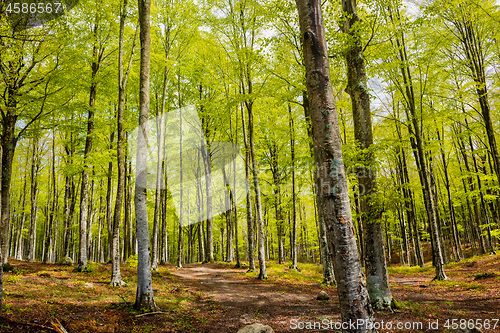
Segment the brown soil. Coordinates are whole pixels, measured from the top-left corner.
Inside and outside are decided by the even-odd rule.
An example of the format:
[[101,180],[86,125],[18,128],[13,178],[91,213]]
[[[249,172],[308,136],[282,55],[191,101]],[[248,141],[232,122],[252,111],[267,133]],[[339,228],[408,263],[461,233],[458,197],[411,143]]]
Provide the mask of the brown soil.
[[[155,300],[164,313],[142,316],[132,308],[135,292],[135,269],[126,267],[122,268],[122,275],[130,284],[124,288],[115,288],[108,286],[110,265],[100,265],[91,273],[73,273],[71,267],[13,261],[14,266],[20,270],[16,273],[6,273],[6,281],[4,285],[6,291],[4,315],[0,317],[0,332],[57,332],[52,323],[57,320],[70,332],[149,332],[236,333],[239,328],[255,322],[269,325],[278,333],[305,332],[321,332],[313,329],[295,329],[300,322],[320,322],[325,319],[335,323],[340,322],[339,306],[335,288],[320,285],[318,280],[298,279],[271,275],[267,281],[261,281],[249,276],[244,269],[234,269],[231,265],[219,263],[186,265],[183,270],[176,270],[174,266],[161,267],[160,272],[154,275]],[[493,329],[494,319],[500,319],[500,255],[483,257],[447,267],[446,271],[451,281],[437,283],[432,281],[434,271],[430,268],[418,271],[391,269],[390,280],[392,293],[404,307],[393,312],[387,311],[376,312],[374,316],[377,322],[391,323],[422,322],[422,328],[410,330],[384,329],[378,332],[443,332],[447,320],[457,319],[484,323],[490,319],[490,329],[482,332],[500,332],[500,323]],[[330,301],[319,301],[315,298],[322,289],[331,296]],[[439,320],[438,329],[430,329],[428,324]],[[326,330],[333,333],[339,330]]]

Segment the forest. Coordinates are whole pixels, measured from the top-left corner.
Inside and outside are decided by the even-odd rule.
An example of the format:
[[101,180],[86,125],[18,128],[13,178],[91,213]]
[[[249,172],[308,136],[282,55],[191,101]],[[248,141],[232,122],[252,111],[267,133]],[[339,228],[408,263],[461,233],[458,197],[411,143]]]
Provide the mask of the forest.
[[[499,152],[500,104],[500,3],[493,0],[295,0],[109,0],[5,0],[0,3],[0,180],[0,331],[11,332],[193,332],[235,332],[245,324],[268,323],[277,332],[294,332],[291,318],[325,318],[328,312],[343,324],[362,320],[365,324],[330,331],[376,332],[372,324],[386,317],[395,321],[440,318],[440,328],[465,329],[443,322],[454,317],[472,324],[464,328],[496,332],[500,300],[500,156]],[[99,327],[89,322],[91,308],[110,310]],[[252,320],[229,320],[224,313],[237,317],[250,308],[257,313]],[[417,309],[415,292],[426,292],[427,312]],[[256,300],[267,300],[272,311],[257,306],[247,288],[254,288]],[[287,308],[289,302],[308,302],[313,308]],[[451,295],[453,288],[463,288],[461,296]],[[290,312],[279,321],[280,308]],[[404,331],[387,327],[388,332]]]

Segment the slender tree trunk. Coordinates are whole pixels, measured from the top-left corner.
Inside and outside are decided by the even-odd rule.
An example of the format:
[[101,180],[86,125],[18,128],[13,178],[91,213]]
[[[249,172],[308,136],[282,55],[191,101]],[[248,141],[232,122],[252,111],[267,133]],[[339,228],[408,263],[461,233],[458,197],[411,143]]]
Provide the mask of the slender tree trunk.
[[[409,62],[406,51],[406,47],[403,33],[395,37],[396,43],[396,49],[399,55],[400,65],[400,69],[403,81],[403,87],[401,92],[405,94],[407,103],[405,110],[407,117],[410,122],[408,129],[410,133],[410,141],[415,156],[424,198],[424,203],[430,228],[431,242],[432,246],[433,260],[436,271],[435,280],[443,280],[447,279],[443,266],[444,264],[438,228],[438,222],[436,214],[436,209],[431,188],[430,175],[426,162],[424,151],[424,143],[419,122],[419,117],[416,111],[415,97]],[[399,12],[396,7],[396,13],[399,17]],[[391,11],[391,20],[393,19]]]
[[121,217],[125,187],[126,172],[124,150],[124,130],[123,125],[124,121],[125,95],[126,85],[132,62],[137,34],[137,29],[134,37],[130,59],[126,73],[124,74],[123,69],[124,45],[123,47],[125,22],[127,17],[127,8],[128,0],[123,0],[121,7],[120,20],[118,60],[118,96],[117,125],[117,166],[118,172],[117,189],[112,226],[111,256],[112,266],[112,272],[110,284],[113,286],[121,286],[126,284],[121,278],[120,263],[120,252],[119,248],[120,242],[119,238]]
[[[18,228],[17,239],[17,245],[15,253],[15,258],[18,260],[23,260],[24,246],[23,230],[26,219],[26,214],[25,210],[26,206],[26,193],[28,173],[27,168],[26,170],[23,183],[23,190],[21,208],[21,215]],[[30,155],[26,154],[26,165],[28,165],[29,156]]]
[[57,186],[55,168],[55,159],[56,161],[55,154],[55,130],[53,130],[52,141],[52,165],[51,169],[52,173],[52,200],[48,222],[48,232],[47,237],[45,241],[45,248],[42,261],[45,264],[50,261],[50,249],[55,245],[52,241],[53,236],[54,232],[54,222],[57,199]]
[[249,267],[248,271],[252,273],[255,269],[254,250],[254,221],[252,209],[252,203],[250,187],[250,152],[247,135],[247,125],[245,119],[245,114],[243,106],[241,110],[242,116],[242,124],[244,140],[245,148],[245,176],[247,189],[246,194],[247,218],[248,247],[248,255]]
[[165,125],[165,104],[167,96],[168,69],[165,65],[164,74],[163,87],[161,103],[161,109],[160,111],[161,115],[157,114],[156,121],[161,123],[157,127],[158,136],[157,134],[157,163],[156,178],[155,201],[154,219],[153,223],[152,252],[152,270],[156,271],[158,268],[158,241],[159,219],[161,207],[161,190],[163,179],[163,155],[164,149],[163,149]]
[[[416,217],[414,204],[412,191],[409,186],[410,182],[408,174],[408,169],[406,161],[406,155],[405,151],[401,147],[397,146],[396,151],[397,158],[397,162],[399,169],[398,176],[399,174],[404,200],[404,204],[408,222],[409,222],[411,228],[413,228],[413,233],[415,237],[416,245],[416,253],[418,265],[421,267],[424,267],[424,258],[420,239],[420,235],[418,227],[418,223]],[[400,127],[398,122],[396,122],[396,129],[398,136],[399,141],[402,142],[402,137]]]
[[[100,57],[97,43],[95,43],[92,52],[91,77],[88,112],[87,129],[84,153],[84,165],[82,173],[80,201],[80,217],[79,226],[80,230],[78,266],[77,266],[76,271],[85,271],[87,268],[87,226],[88,204],[88,197],[89,177],[88,170],[90,166],[88,158],[92,150],[94,126],[94,112],[97,90],[97,84],[96,77],[99,70],[101,57]],[[97,34],[99,30],[99,24],[96,22],[93,30],[94,38],[97,38]]]
[[94,210],[95,182],[95,171],[93,166],[92,171],[92,180],[90,186],[90,197],[88,209],[87,222],[87,255],[90,256],[92,254],[90,250],[91,249],[92,235],[92,226],[94,219],[94,215],[93,210]]
[[135,309],[153,311],[157,309],[153,296],[152,279],[150,260],[150,248],[148,218],[147,205],[147,159],[149,124],[149,102],[150,46],[151,42],[150,29],[150,0],[138,0],[140,31],[140,42],[141,46],[139,107],[139,121],[137,147],[135,196],[134,200],[135,206],[137,243],[138,249],[138,277]]
[[[183,193],[183,154],[183,121],[181,97],[180,84],[180,74],[178,74],[178,88],[179,110],[179,171],[180,191],[179,214],[178,242],[177,253],[177,269],[182,269],[183,257],[183,233],[182,235],[183,227],[184,210]],[[206,194],[211,196],[211,192]],[[207,193],[208,191],[208,184],[207,186]],[[207,222],[208,225],[208,219]],[[213,251],[212,254],[213,257]]]
[[71,234],[70,229],[73,219],[74,212],[76,203],[76,192],[74,178],[71,174],[71,176],[65,176],[65,188],[64,211],[64,220],[63,227],[64,225],[63,244],[63,257],[69,257],[69,248],[70,238]]
[[[306,72],[306,82],[310,104],[309,104],[314,142],[315,160],[317,166],[318,198],[327,228],[327,238],[334,262],[335,276],[338,282],[338,292],[342,322],[355,322],[359,320],[365,324],[372,323],[372,310],[370,304],[364,276],[358,254],[349,201],[347,180],[343,164],[339,126],[330,77],[328,55],[320,2],[316,0],[296,0],[299,15],[300,29],[303,40],[303,54]],[[361,325],[354,329],[348,329],[344,332],[373,332],[373,329],[368,329],[366,325]]]
[[161,213],[162,211],[161,218],[162,233],[161,242],[161,256],[160,263],[164,265],[169,262],[168,251],[168,243],[167,220],[167,178],[164,172],[165,167],[165,163],[163,161],[162,166],[162,172],[164,173],[165,189],[161,189]]
[[[264,237],[264,223],[262,215],[262,210],[261,195],[255,150],[254,137],[253,103],[254,102],[245,102],[248,114],[248,122],[249,142],[250,152],[252,164],[253,182],[255,194],[256,206],[256,212],[258,232],[258,247],[259,269],[259,279],[267,279]],[[251,83],[249,86],[249,91],[251,94]]]
[[[438,139],[440,142],[441,147],[440,148],[444,174],[445,178],[445,186],[447,191],[448,203],[448,210],[450,214],[451,226],[453,238],[453,244],[455,252],[457,256],[455,261],[459,261],[463,258],[463,254],[461,251],[461,246],[460,239],[458,231],[453,202],[449,177],[448,169],[448,165],[444,151],[443,146],[444,137],[441,139],[439,131],[437,131]],[[444,136],[444,129],[443,134]]]
[[208,145],[201,148],[202,150],[202,157],[204,162],[205,172],[205,181],[206,207],[207,220],[206,221],[206,234],[207,240],[206,247],[205,262],[213,262],[214,260],[213,228],[212,195],[212,176],[210,152],[209,146]]
[[238,221],[238,217],[236,197],[236,162],[237,161],[233,160],[233,187],[229,188],[234,189],[234,193],[232,190],[230,193],[231,207],[231,214],[233,214],[234,218],[234,227],[235,247],[235,251],[236,263],[235,268],[241,268],[240,254],[239,249],[239,236]]
[[[2,252],[0,249],[0,315],[2,314],[3,308],[3,261]],[[0,184],[2,184],[3,179],[3,167],[2,158],[0,158],[0,169],[2,172],[0,172]],[[0,147],[0,157],[3,156],[3,150],[1,144]],[[2,197],[2,188],[0,185],[0,197]],[[1,222],[2,214],[2,209],[0,209],[0,220]]]
[[28,253],[27,262],[32,262],[35,258],[36,231],[36,225],[38,208],[37,204],[38,192],[38,174],[40,166],[39,164],[38,147],[38,138],[33,138],[33,144],[32,148],[33,152],[32,154],[31,173],[31,190],[30,197],[31,207],[29,228],[28,235]]
[[290,137],[291,156],[292,166],[292,224],[292,242],[291,246],[292,258],[292,265],[289,267],[300,272],[300,270],[297,265],[298,256],[297,241],[297,203],[296,184],[295,161],[295,133],[293,117],[291,106],[288,104],[289,117]]

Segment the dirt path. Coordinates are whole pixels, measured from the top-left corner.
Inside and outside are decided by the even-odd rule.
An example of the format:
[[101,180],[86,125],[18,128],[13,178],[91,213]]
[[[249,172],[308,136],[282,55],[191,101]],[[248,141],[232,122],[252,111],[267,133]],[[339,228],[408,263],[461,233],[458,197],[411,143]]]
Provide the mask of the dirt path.
[[334,320],[339,320],[338,304],[334,297],[329,301],[319,301],[315,299],[321,288],[317,287],[295,288],[262,282],[255,280],[242,279],[245,269],[228,269],[218,264],[208,264],[204,265],[197,264],[193,265],[185,265],[182,270],[171,270],[172,274],[178,277],[184,285],[202,291],[218,304],[224,308],[224,321],[210,332],[235,332],[243,326],[257,322],[270,325],[277,332],[293,332],[290,328],[290,320],[302,318],[306,315],[312,317],[330,317]]
[[[331,298],[329,301],[317,301],[316,297],[322,288],[316,283],[290,285],[273,280],[264,282],[254,279],[245,278],[245,269],[231,269],[225,264],[211,264],[205,265],[186,265],[183,270],[170,270],[186,287],[198,290],[209,296],[204,304],[200,304],[200,312],[210,310],[210,303],[222,306],[222,313],[214,313],[208,328],[203,328],[199,332],[235,332],[243,326],[256,322],[270,325],[277,333],[306,332],[319,332],[316,330],[298,330],[291,327],[292,320],[308,322],[317,322],[326,318],[334,322],[340,322],[340,316],[337,296],[334,288],[327,291]],[[409,276],[401,274],[393,274],[390,279],[392,293],[398,300],[406,302],[405,308],[391,312],[376,312],[375,317],[376,321],[409,322],[421,322],[427,325],[429,321],[438,318],[441,323],[437,331],[427,328],[405,331],[409,332],[441,332],[447,319],[471,319],[483,321],[498,317],[500,309],[500,296],[499,279],[491,278],[484,280],[479,284],[473,280],[472,271],[462,272],[449,270],[454,279],[444,284],[431,283],[432,272]],[[498,262],[488,270],[498,270]],[[500,327],[498,327],[487,332],[500,332]],[[389,329],[388,332],[399,332],[400,330]],[[482,271],[487,267],[482,265]]]

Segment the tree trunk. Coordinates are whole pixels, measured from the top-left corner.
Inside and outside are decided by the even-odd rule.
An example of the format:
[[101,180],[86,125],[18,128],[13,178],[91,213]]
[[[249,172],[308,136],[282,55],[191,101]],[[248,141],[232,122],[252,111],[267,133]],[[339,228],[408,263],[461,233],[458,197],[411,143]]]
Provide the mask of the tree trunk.
[[138,249],[138,277],[136,298],[135,305],[135,309],[154,311],[157,309],[153,295],[151,267],[150,262],[150,248],[147,203],[147,159],[149,124],[149,84],[150,62],[150,46],[151,42],[150,29],[150,0],[138,0],[140,31],[141,54],[140,67],[139,116],[139,121],[137,145],[135,194],[134,202],[135,206],[137,243]]
[[[403,34],[399,34],[396,38],[396,48],[399,56],[400,68],[403,84],[401,93],[405,94],[407,104],[405,109],[407,117],[410,123],[408,127],[410,134],[410,139],[416,162],[423,193],[425,207],[430,228],[431,240],[434,266],[436,270],[435,280],[443,280],[447,279],[443,265],[444,265],[438,228],[438,224],[435,205],[431,188],[430,177],[424,154],[424,143],[419,122],[419,116],[417,115],[415,97],[407,53]],[[396,15],[400,14],[396,7]],[[391,20],[393,20],[391,11]]]
[[[424,267],[424,258],[420,239],[420,235],[417,222],[413,198],[413,194],[410,188],[410,182],[408,174],[408,169],[406,161],[406,152],[397,145],[396,151],[397,159],[397,163],[399,170],[397,173],[400,179],[404,201],[404,205],[408,222],[413,230],[415,245],[415,250],[418,264],[420,267]],[[396,129],[399,141],[402,142],[402,137],[399,122],[396,122]]]
[[42,262],[45,264],[50,261],[50,253],[51,245],[54,246],[52,239],[54,232],[54,217],[56,208],[57,196],[57,188],[55,168],[55,133],[53,129],[52,142],[52,178],[52,200],[49,217],[48,218],[48,230],[47,237],[45,241],[45,244]]
[[[255,194],[256,206],[256,213],[258,232],[258,248],[259,270],[259,274],[258,279],[267,279],[264,237],[264,223],[262,215],[262,210],[261,195],[255,150],[254,137],[253,105],[253,102],[245,102],[248,114],[248,122],[249,142],[250,152],[252,164],[253,182]],[[251,93],[251,84],[249,81],[249,93]]]
[[[0,315],[2,314],[3,306],[3,261],[2,252],[0,249]],[[3,167],[2,158],[0,158],[0,170],[2,170],[2,172],[0,172],[0,184],[2,184],[3,178]],[[3,156],[3,150],[1,144],[0,147],[0,157]],[[0,197],[2,197],[2,188],[0,185]],[[0,208],[0,220],[1,222],[2,215],[2,211]]]
[[[21,206],[21,215],[18,228],[17,239],[17,245],[15,253],[15,258],[18,260],[22,260],[24,256],[23,257],[24,249],[24,243],[23,230],[26,219],[26,214],[25,210],[26,206],[26,193],[28,173],[27,168],[24,176],[23,187],[22,201]],[[26,165],[28,165],[29,156],[30,155],[26,154]]]
[[235,251],[236,263],[235,268],[241,268],[240,254],[239,249],[239,236],[238,221],[238,217],[236,197],[236,160],[233,160],[233,182],[234,186],[230,188],[235,190],[230,192],[231,208],[231,214],[234,214],[234,229],[235,247]]
[[211,161],[210,154],[211,156],[210,150],[208,145],[201,147],[202,151],[202,157],[204,162],[205,172],[205,181],[206,207],[206,214],[207,218],[206,223],[206,235],[207,239],[206,246],[205,262],[214,262],[214,255],[213,232],[213,227],[212,194],[212,170]]
[[247,189],[246,190],[247,221],[248,245],[248,255],[249,267],[248,271],[252,273],[255,269],[254,250],[254,221],[252,209],[252,204],[250,186],[250,152],[247,135],[247,125],[245,119],[245,114],[243,106],[241,110],[242,116],[242,124],[244,140],[245,148],[245,176]]
[[[323,214],[322,205],[319,201],[321,196],[316,195],[314,204],[315,206],[315,212],[317,213],[319,232],[319,238],[323,268],[323,283],[327,285],[335,285],[336,281],[334,273],[333,263],[332,259],[333,255],[328,245],[325,220]],[[309,105],[309,99],[306,91],[303,91],[303,105],[309,141],[310,156],[314,159],[315,154],[314,149],[314,141]],[[321,186],[318,176],[319,173],[316,165],[314,165],[314,174],[313,176],[315,184],[315,190],[318,194]]]
[[[460,239],[458,231],[454,208],[453,201],[451,193],[451,187],[449,177],[448,169],[448,165],[444,151],[443,147],[444,145],[444,137],[441,139],[439,130],[437,131],[438,139],[440,142],[440,148],[443,167],[444,174],[445,178],[445,186],[447,191],[448,205],[448,209],[450,214],[451,226],[453,238],[453,244],[456,255],[456,261],[460,261],[463,257],[463,253],[461,251],[461,246]],[[443,137],[444,135],[444,129],[443,131]]]
[[32,262],[35,258],[36,231],[36,224],[38,208],[37,204],[38,192],[38,174],[40,166],[39,158],[38,153],[38,138],[34,138],[32,147],[33,153],[32,152],[31,175],[31,190],[30,197],[31,207],[29,228],[28,235],[28,253],[27,262]]
[[[180,187],[179,216],[178,240],[177,255],[177,269],[182,269],[183,257],[183,233],[182,235],[184,213],[183,188],[183,149],[183,121],[181,97],[180,84],[180,74],[178,74],[178,87],[179,111],[179,175]],[[208,190],[208,185],[207,186],[207,192]],[[208,219],[207,224],[208,226]],[[209,193],[206,194],[209,195]],[[213,251],[212,254],[213,257]]]
[[[77,266],[76,271],[85,271],[87,268],[87,226],[88,204],[88,195],[89,179],[88,170],[90,167],[88,157],[92,150],[94,125],[94,112],[97,90],[97,84],[96,77],[99,70],[100,63],[99,50],[97,45],[95,42],[92,52],[91,78],[87,126],[87,130],[86,137],[84,155],[84,164],[82,173],[80,203],[80,217],[79,226],[80,230],[78,266]],[[99,25],[95,22],[93,31],[94,35],[95,39],[99,30]]]
[[348,76],[348,82],[347,91],[351,98],[355,137],[360,150],[358,154],[357,169],[358,182],[360,190],[360,208],[362,213],[364,253],[367,285],[371,303],[374,309],[391,308],[392,298],[389,285],[384,246],[383,226],[381,222],[382,210],[382,205],[377,191],[376,170],[374,166],[375,158],[372,151],[373,138],[371,121],[370,96],[368,92],[365,65],[360,37],[356,31],[356,23],[360,21],[357,14],[356,1],[350,0],[342,0],[342,7],[345,15],[343,30],[350,37],[348,41],[349,47],[345,54]]
[[[1,158],[2,160],[1,207],[2,213],[0,223],[0,251],[2,251],[2,255],[3,263],[7,263],[8,259],[8,250],[10,219],[11,214],[10,209],[10,196],[12,172],[12,166],[14,158],[14,154],[17,143],[17,138],[14,134],[18,115],[14,113],[17,107],[17,98],[16,93],[9,88],[9,99],[7,106],[6,114],[2,118],[2,133],[1,138],[2,154]],[[13,83],[19,80],[12,79]]]
[[[152,249],[152,270],[156,271],[158,268],[158,241],[159,219],[161,207],[162,185],[164,175],[163,170],[164,163],[163,158],[164,148],[163,144],[164,142],[165,120],[165,106],[167,95],[168,69],[165,65],[164,71],[163,90],[162,88],[161,106],[160,115],[157,111],[156,123],[157,121],[157,164],[156,177],[155,200],[155,205],[153,226]],[[168,60],[168,52],[165,53]],[[166,43],[168,43],[168,37],[167,37]],[[158,121],[160,122],[158,127]]]
[[76,204],[76,193],[74,177],[72,176],[65,176],[65,188],[64,211],[64,229],[63,238],[64,236],[63,245],[63,256],[68,257],[69,255],[69,246],[71,233],[70,228],[73,221],[73,217]]
[[117,190],[114,211],[112,230],[111,252],[112,272],[110,284],[113,286],[121,286],[126,284],[121,278],[120,263],[120,248],[119,250],[120,241],[119,237],[120,231],[121,214],[122,210],[125,187],[125,179],[126,175],[124,149],[124,131],[123,126],[124,120],[125,98],[125,93],[128,76],[131,66],[135,46],[135,42],[137,34],[137,29],[134,37],[129,65],[125,75],[123,71],[123,60],[124,46],[123,48],[125,22],[127,17],[127,8],[128,0],[123,0],[121,8],[120,19],[118,65],[118,99],[117,122],[117,167],[118,171]]
[[295,162],[295,133],[293,117],[292,110],[290,104],[288,104],[289,117],[290,137],[291,156],[292,166],[291,170],[292,174],[292,242],[291,247],[292,263],[290,269],[296,270],[300,272],[300,270],[297,266],[298,255],[297,242],[297,204],[296,185]]
[[330,78],[328,55],[320,3],[316,0],[296,0],[299,15],[300,29],[303,40],[303,54],[306,72],[306,82],[310,104],[309,104],[314,142],[315,157],[318,173],[317,179],[318,185],[317,194],[327,229],[327,238],[334,262],[335,276],[337,278],[340,309],[343,322],[355,322],[360,320],[363,324],[354,329],[347,329],[346,332],[374,332],[365,325],[372,323],[372,311],[359,257],[354,232],[349,201],[347,180],[342,157],[340,131]]

